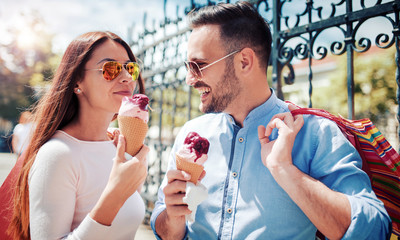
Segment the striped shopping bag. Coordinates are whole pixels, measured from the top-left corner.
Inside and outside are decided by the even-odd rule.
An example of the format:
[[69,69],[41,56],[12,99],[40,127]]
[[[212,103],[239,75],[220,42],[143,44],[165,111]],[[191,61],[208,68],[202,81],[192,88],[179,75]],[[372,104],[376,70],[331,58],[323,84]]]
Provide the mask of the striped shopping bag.
[[371,181],[372,187],[376,195],[384,204],[386,209],[392,220],[392,228],[393,234],[400,236],[400,156],[371,121],[367,118],[359,120],[349,120],[340,116],[336,116],[322,109],[304,108],[300,108],[290,112],[294,115],[301,114],[311,114],[327,118],[335,122],[347,138],[359,152],[363,162],[363,169],[368,175]]

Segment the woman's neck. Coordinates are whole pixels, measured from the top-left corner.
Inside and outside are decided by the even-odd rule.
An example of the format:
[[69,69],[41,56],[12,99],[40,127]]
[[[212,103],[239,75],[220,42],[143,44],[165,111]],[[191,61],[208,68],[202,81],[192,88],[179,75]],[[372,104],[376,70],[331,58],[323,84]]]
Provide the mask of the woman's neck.
[[107,113],[107,116],[86,117],[78,116],[72,120],[69,124],[62,129],[64,131],[70,135],[80,140],[87,141],[104,141],[109,140],[107,134],[107,130],[111,121],[113,116]]

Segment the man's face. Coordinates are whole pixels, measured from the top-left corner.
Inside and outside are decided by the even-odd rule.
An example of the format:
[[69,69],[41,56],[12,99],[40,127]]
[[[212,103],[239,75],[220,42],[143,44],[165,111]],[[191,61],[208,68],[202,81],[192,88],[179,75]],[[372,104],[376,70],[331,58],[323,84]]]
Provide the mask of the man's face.
[[[234,107],[233,103],[241,91],[240,82],[236,75],[233,62],[235,54],[214,64],[201,71],[202,73],[202,77],[196,77],[192,72],[188,71],[186,78],[187,84],[192,86],[199,91],[201,103],[199,107],[201,111],[205,113],[218,112],[225,112],[230,113],[230,108]],[[204,67],[213,62],[227,55],[226,51],[220,39],[219,27],[215,25],[206,25],[193,30],[189,38],[188,45],[188,61],[196,62],[200,68]]]

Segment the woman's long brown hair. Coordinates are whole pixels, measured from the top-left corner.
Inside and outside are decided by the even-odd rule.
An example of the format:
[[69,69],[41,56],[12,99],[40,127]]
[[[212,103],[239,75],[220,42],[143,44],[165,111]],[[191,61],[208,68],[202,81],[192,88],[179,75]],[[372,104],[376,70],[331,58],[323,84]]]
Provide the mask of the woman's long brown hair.
[[[41,146],[49,140],[54,135],[55,131],[64,128],[77,115],[79,107],[78,100],[74,93],[74,89],[79,81],[83,80],[84,74],[84,66],[97,46],[108,40],[116,41],[125,48],[131,61],[136,61],[136,59],[127,43],[123,41],[120,37],[110,32],[89,32],[78,37],[71,42],[63,56],[60,64],[53,79],[51,87],[38,103],[34,112],[34,122],[36,126],[31,142],[26,150],[24,162],[15,186],[13,205],[13,215],[7,232],[10,237],[14,239],[30,239],[29,218],[29,195],[28,176],[31,168],[35,160],[37,153]],[[140,94],[145,92],[144,82],[140,74],[138,80]]]

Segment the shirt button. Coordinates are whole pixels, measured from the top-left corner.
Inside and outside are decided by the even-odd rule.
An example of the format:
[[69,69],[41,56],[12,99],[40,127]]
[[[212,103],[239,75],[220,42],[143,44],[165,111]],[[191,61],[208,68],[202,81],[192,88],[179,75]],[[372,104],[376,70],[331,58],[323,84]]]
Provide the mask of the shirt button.
[[233,172],[232,175],[235,179],[238,175],[238,173],[237,172]]
[[241,143],[245,140],[241,137],[239,139],[240,144]]
[[230,208],[228,208],[227,211],[227,213],[231,214],[232,213],[232,209]]

